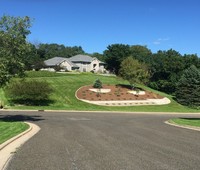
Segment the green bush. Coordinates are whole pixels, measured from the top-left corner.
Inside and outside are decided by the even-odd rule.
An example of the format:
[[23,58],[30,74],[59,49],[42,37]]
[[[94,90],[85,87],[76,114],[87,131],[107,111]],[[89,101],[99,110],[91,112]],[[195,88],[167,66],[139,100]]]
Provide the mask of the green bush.
[[93,87],[96,88],[100,88],[98,89],[102,88],[102,82],[98,79],[97,79],[94,84]]
[[32,105],[39,105],[49,100],[49,97],[53,90],[48,83],[44,81],[29,80],[20,80],[16,81],[13,81],[6,87],[5,92],[6,90],[6,95],[9,97],[12,102],[17,103],[22,103]]

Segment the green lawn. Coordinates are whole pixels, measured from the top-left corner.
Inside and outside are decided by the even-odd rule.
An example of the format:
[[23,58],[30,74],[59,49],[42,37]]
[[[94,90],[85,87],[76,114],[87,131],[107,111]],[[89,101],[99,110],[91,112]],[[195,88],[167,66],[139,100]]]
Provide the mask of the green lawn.
[[200,118],[177,118],[173,119],[168,120],[170,121],[168,122],[173,123],[180,125],[186,125],[191,126],[200,127]]
[[200,127],[200,118],[178,118],[174,119],[170,119],[169,121],[170,123],[174,123],[180,125],[184,125],[193,126]]
[[[28,79],[45,80],[51,84],[55,91],[50,97],[53,102],[46,106],[18,106],[20,105],[11,106],[7,105],[6,108],[13,109],[20,109],[53,110],[71,110],[94,111],[118,111],[141,112],[194,112],[198,112],[198,110],[191,109],[183,106],[174,101],[171,96],[164,93],[159,92],[146,87],[142,86],[143,88],[160,94],[169,98],[172,102],[168,105],[154,106],[129,106],[117,107],[99,106],[90,104],[80,101],[76,99],[75,94],[76,90],[82,86],[87,85],[93,84],[96,79],[100,79],[103,84],[129,84],[128,82],[118,78],[114,76],[104,76],[90,73],[72,74],[44,72],[28,72]],[[0,93],[0,97],[6,99],[3,97],[3,93]]]
[[29,127],[29,125],[25,123],[21,122],[8,122],[0,121],[0,144],[1,144],[7,140],[15,136],[28,129]]
[[5,96],[4,92],[2,88],[0,88],[0,105],[6,105],[7,104],[7,100]]

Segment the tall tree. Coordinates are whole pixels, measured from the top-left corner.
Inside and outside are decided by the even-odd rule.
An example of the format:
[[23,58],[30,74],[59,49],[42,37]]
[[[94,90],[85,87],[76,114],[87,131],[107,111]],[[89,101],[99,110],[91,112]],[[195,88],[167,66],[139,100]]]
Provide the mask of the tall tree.
[[1,74],[0,79],[0,85],[2,85],[6,83],[11,77],[17,75],[21,75],[23,74],[25,65],[24,64],[24,58],[25,60],[27,54],[31,51],[31,46],[26,40],[27,35],[31,33],[30,32],[29,28],[31,27],[31,19],[27,16],[22,18],[18,17],[4,16],[0,18],[0,64],[1,62],[0,70]]
[[150,49],[149,50],[146,46],[136,45],[132,45],[134,46],[130,46],[130,50],[131,54],[133,57],[141,62],[144,62],[148,64],[151,63],[152,55],[152,53]]
[[81,48],[83,47],[77,46],[70,47],[62,45],[61,45],[54,43],[52,44],[40,44],[38,49],[38,53],[41,59],[45,60],[51,58],[55,57],[56,56],[63,57],[67,57],[65,58],[71,57],[78,54],[83,54],[85,53],[83,49]]
[[181,54],[174,50],[171,49],[167,51],[159,51],[155,54],[152,55],[152,60],[150,68],[151,68],[151,81],[149,85],[151,87],[155,89],[169,93],[171,93],[175,92],[175,87],[178,80],[184,69],[184,65],[182,56],[181,55]]
[[128,81],[133,88],[134,84],[139,83],[146,84],[149,79],[149,75],[148,68],[146,64],[141,63],[137,60],[132,57],[127,57],[129,58],[124,59],[120,65],[119,76]]
[[177,82],[177,87],[175,95],[178,102],[184,105],[190,106],[192,107],[196,107],[200,108],[200,70],[198,70],[193,64],[192,66],[185,70],[178,83]]
[[118,74],[120,67],[121,62],[126,58],[129,56],[130,56],[130,47],[129,45],[119,44],[112,44],[107,47],[107,50],[104,51],[105,60],[107,65],[107,69],[115,73],[116,74]]
[[185,69],[189,68],[191,65],[194,65],[198,68],[200,68],[200,58],[195,54],[187,54],[186,56],[186,53],[183,57],[183,60]]

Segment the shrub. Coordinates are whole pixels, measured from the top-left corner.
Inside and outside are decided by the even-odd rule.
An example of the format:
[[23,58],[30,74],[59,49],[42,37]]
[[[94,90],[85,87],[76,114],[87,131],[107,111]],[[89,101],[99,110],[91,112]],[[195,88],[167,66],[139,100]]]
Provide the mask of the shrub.
[[9,98],[14,102],[15,102],[33,105],[37,105],[43,103],[45,102],[43,101],[48,101],[49,99],[50,94],[54,91],[53,90],[48,83],[44,81],[29,80],[21,80],[19,81],[14,81],[9,84],[6,88],[6,93]]
[[96,88],[100,88],[98,89],[102,88],[102,82],[98,79],[97,79],[94,84],[93,87]]

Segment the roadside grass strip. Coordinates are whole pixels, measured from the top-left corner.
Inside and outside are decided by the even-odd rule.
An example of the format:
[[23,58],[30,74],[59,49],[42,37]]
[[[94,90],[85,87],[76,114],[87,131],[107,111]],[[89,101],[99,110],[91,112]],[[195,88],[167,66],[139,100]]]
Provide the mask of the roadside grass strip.
[[175,119],[170,119],[169,122],[172,123],[179,125],[186,126],[200,127],[200,118],[173,118]]
[[0,121],[0,144],[1,144],[13,137],[21,133],[29,128],[29,125],[25,123],[21,122],[8,122]]

